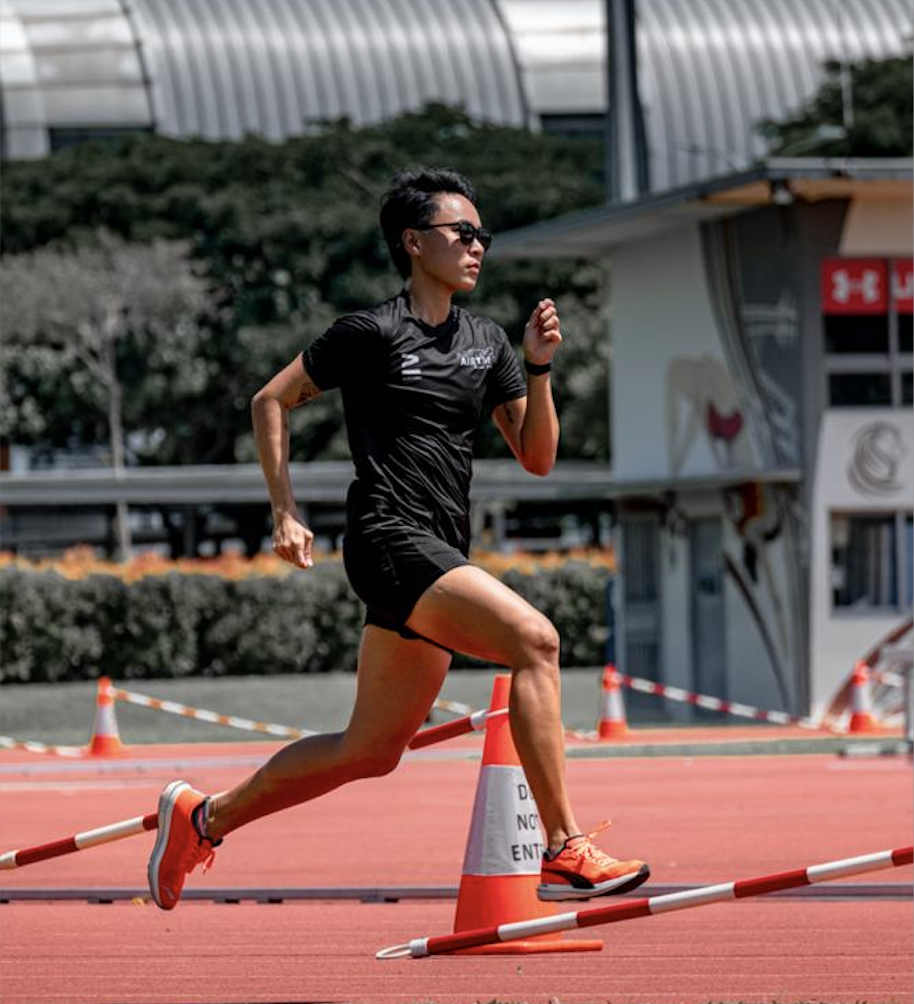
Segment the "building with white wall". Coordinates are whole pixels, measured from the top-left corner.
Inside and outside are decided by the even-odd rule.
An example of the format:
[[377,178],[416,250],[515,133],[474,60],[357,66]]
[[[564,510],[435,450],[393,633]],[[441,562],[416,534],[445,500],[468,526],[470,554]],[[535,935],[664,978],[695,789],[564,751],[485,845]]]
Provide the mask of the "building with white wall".
[[606,258],[610,274],[612,490],[618,516],[621,583],[617,593],[618,659],[627,672],[762,708],[822,712],[852,668],[910,617],[914,587],[912,563],[912,501],[914,497],[914,426],[912,422],[912,310],[914,306],[912,161],[778,161],[743,172],[516,231],[502,240],[499,253],[512,257]]

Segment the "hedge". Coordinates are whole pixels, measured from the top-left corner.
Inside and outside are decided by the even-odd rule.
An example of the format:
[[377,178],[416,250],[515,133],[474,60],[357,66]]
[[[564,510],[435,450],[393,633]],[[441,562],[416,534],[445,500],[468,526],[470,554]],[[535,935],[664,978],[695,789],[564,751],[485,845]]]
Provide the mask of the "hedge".
[[[0,568],[0,683],[93,679],[105,674],[116,680],[326,671],[355,668],[364,609],[350,589],[340,561],[323,561],[312,573],[229,578],[216,575],[171,571],[130,580],[113,574],[90,574],[74,579],[54,570],[37,570],[12,563]],[[602,662],[606,635],[605,598],[610,569],[580,559],[531,571],[509,569],[500,573],[501,579],[545,613],[561,632],[563,665],[593,665]],[[470,659],[458,656],[455,666],[477,665]]]

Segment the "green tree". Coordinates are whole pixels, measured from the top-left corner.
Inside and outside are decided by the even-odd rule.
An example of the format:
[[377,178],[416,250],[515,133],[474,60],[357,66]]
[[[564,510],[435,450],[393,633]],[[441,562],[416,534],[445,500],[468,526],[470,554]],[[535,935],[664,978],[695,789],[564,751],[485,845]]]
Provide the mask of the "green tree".
[[818,91],[795,113],[783,121],[767,119],[759,123],[759,130],[770,142],[769,154],[835,157],[904,157],[914,155],[914,114],[912,59],[909,54],[885,59],[869,59],[847,64],[832,60],[825,64],[825,78]]
[[[602,201],[602,156],[599,143],[573,141],[475,122],[459,111],[435,106],[379,125],[356,129],[345,122],[329,123],[318,133],[275,144],[254,137],[237,144],[136,137],[112,145],[90,144],[62,151],[43,161],[10,164],[5,169],[0,248],[5,256],[47,245],[77,247],[101,225],[128,241],[186,240],[214,290],[216,309],[206,322],[209,336],[198,345],[198,363],[211,377],[197,394],[187,393],[165,428],[152,416],[140,424],[158,436],[158,451],[147,462],[202,463],[253,459],[248,403],[255,390],[339,314],[393,295],[400,286],[377,226],[378,200],[395,170],[420,163],[447,164],[465,172],[478,187],[482,214],[493,230],[505,230]],[[562,436],[563,456],[607,457],[605,383],[598,386],[604,330],[593,304],[601,280],[600,269],[574,262],[512,264],[491,262],[468,307],[495,316],[515,338],[538,297],[554,294],[567,319],[568,344],[560,366],[565,428],[587,430],[581,439]],[[346,455],[338,395],[327,395],[294,414],[293,460]],[[486,435],[483,451],[502,451],[498,438]],[[78,435],[90,439],[98,430],[83,423]]]
[[[200,364],[201,329],[196,321],[207,305],[205,285],[189,266],[184,245],[158,240],[145,244],[127,244],[103,232],[94,241],[66,251],[47,248],[6,257],[0,275],[3,309],[4,349],[3,383],[0,387],[0,412],[6,432],[28,430],[40,440],[47,412],[57,408],[56,387],[68,387],[63,422],[71,411],[93,413],[104,419],[112,469],[121,473],[127,462],[127,401],[148,420],[150,402],[161,404],[173,379],[203,390],[211,383]],[[118,503],[115,523],[119,555],[125,560],[130,554],[131,542],[126,503]]]

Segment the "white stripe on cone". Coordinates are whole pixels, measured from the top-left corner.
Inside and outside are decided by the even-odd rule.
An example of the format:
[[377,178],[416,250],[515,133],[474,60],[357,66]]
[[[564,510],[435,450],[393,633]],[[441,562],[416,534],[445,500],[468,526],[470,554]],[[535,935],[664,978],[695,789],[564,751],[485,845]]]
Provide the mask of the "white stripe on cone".
[[462,873],[466,875],[498,876],[509,875],[539,875],[543,850],[538,811],[522,768],[518,766],[486,765],[481,767]]

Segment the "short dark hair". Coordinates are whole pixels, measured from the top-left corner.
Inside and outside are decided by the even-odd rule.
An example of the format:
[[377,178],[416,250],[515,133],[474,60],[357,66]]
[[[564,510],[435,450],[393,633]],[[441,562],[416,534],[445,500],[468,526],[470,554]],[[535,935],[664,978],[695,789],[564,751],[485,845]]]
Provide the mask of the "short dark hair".
[[453,169],[420,167],[416,169],[399,171],[391,180],[387,190],[381,200],[380,223],[394,263],[402,278],[408,278],[411,270],[410,259],[402,244],[402,235],[404,230],[411,227],[418,228],[429,224],[436,210],[435,197],[440,194],[449,193],[462,195],[475,205],[477,200],[476,192],[466,178]]

